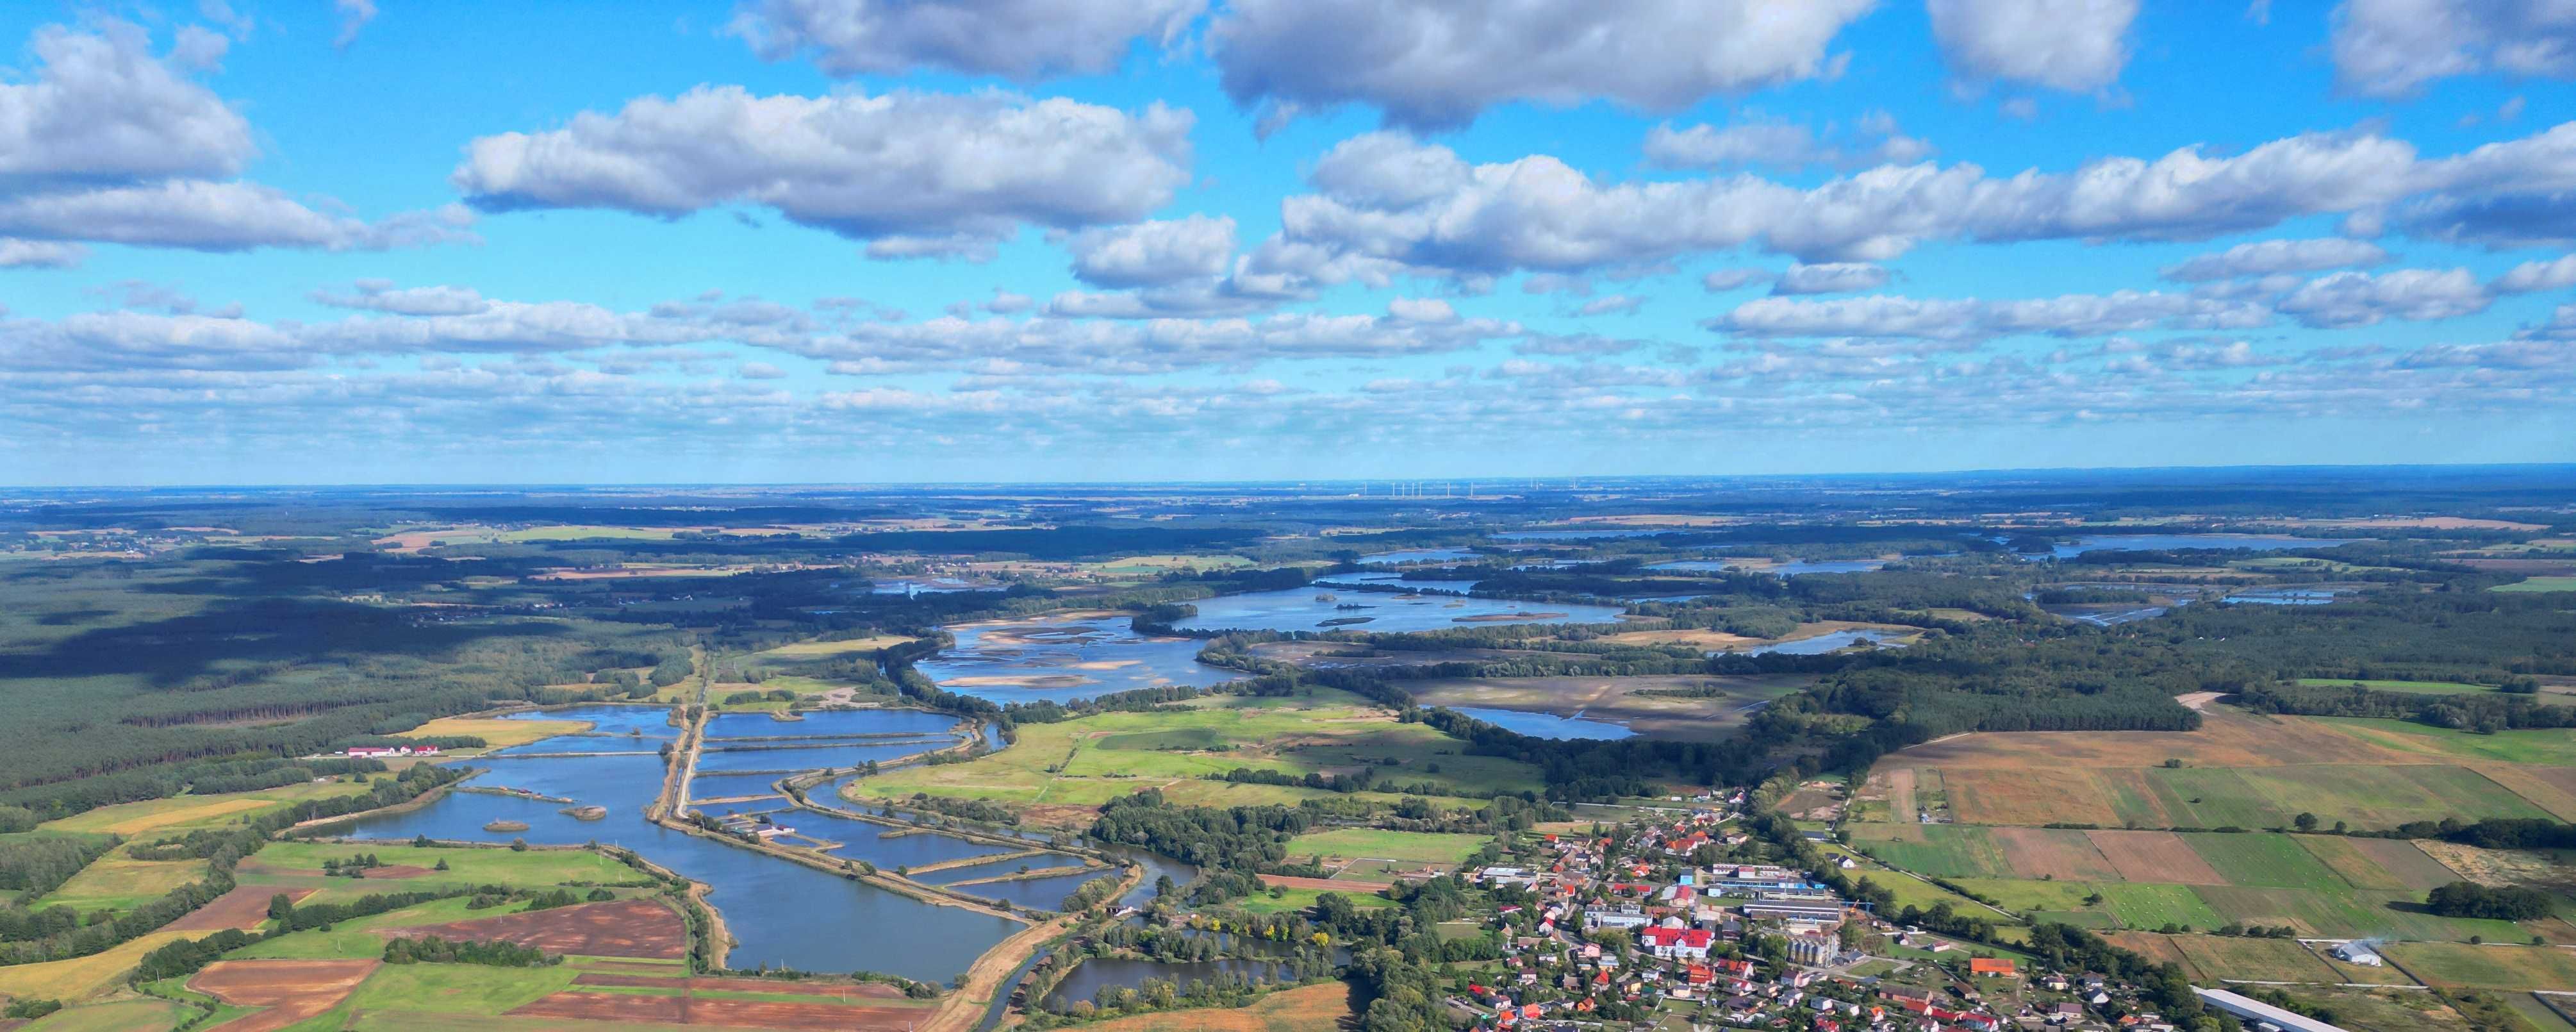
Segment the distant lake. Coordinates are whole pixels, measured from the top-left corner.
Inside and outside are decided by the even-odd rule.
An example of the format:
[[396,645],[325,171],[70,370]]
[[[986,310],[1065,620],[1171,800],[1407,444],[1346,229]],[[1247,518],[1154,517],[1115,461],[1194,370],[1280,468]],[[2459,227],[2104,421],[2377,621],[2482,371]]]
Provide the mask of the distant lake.
[[1385,565],[1438,562],[1459,562],[1474,561],[1483,558],[1481,554],[1471,550],[1456,548],[1435,548],[1392,551],[1367,555],[1360,558],[1359,562],[1364,565]]
[[1696,561],[1678,561],[1654,564],[1646,568],[1654,570],[1713,572],[1729,571],[1750,572],[1764,572],[1783,577],[1814,573],[1851,573],[1876,571],[1888,565],[1888,560],[1868,559],[1864,560],[1793,560],[1762,568],[1742,560]]
[[[1334,593],[1329,586],[1311,586],[1195,600],[1198,614],[1173,625],[1188,630],[1322,631],[1344,629],[1378,632],[1410,632],[1495,623],[1606,623],[1618,620],[1624,609],[1607,606],[1442,596],[1401,597],[1379,592]],[[1366,622],[1327,626],[1324,621],[1362,619]]]
[[1586,540],[1644,537],[1681,532],[1669,528],[1651,529],[1571,529],[1506,531],[1490,533],[1489,537],[1500,540],[1525,541]]
[[1332,574],[1317,578],[1313,583],[1319,585],[1373,585],[1404,588],[1410,590],[1430,590],[1466,594],[1481,581],[1471,580],[1408,580],[1402,573],[1392,572]]
[[2293,588],[2274,588],[2244,591],[2226,596],[2223,601],[2230,603],[2244,603],[2278,605],[2320,605],[2335,602],[2340,592],[2335,589]]
[[871,588],[871,594],[903,594],[948,593],[972,591],[996,591],[1003,590],[1002,586],[978,585],[950,578],[932,578],[919,580],[876,581]]
[[2219,534],[2147,535],[2097,535],[2084,537],[2072,544],[2053,545],[2051,555],[2055,558],[2067,558],[2093,551],[2159,551],[2201,549],[2219,549],[2265,551],[2326,548],[2352,543],[2358,539],[2329,539],[2280,536]]
[[1745,648],[1719,650],[1726,653],[1757,655],[1776,653],[1794,655],[1819,655],[1836,651],[1864,641],[1884,647],[1903,647],[1889,643],[1914,632],[1862,628],[1837,631],[1811,637]]
[[947,690],[1003,703],[1047,700],[1061,703],[1118,691],[1176,685],[1203,687],[1242,677],[1240,672],[1200,664],[1194,659],[1204,643],[1191,639],[1137,635],[1127,614],[1071,616],[947,625],[955,645],[915,664],[919,671]]
[[1541,713],[1479,707],[1453,707],[1448,708],[1513,732],[1533,737],[1566,740],[1612,740],[1633,737],[1635,732],[1623,725],[1611,722]]

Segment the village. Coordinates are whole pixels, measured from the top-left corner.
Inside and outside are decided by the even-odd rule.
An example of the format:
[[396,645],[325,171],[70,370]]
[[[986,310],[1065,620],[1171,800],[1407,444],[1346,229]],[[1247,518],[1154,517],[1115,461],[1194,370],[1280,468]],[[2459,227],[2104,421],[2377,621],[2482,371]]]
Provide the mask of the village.
[[1640,823],[1595,826],[1592,833],[1541,833],[1509,864],[1462,872],[1497,902],[1486,927],[1499,931],[1505,948],[1493,978],[1465,978],[1446,1002],[1454,1017],[1484,1030],[1633,1026],[1668,1030],[1749,1027],[1846,1032],[2031,1029],[2152,1030],[2195,1027],[2166,1021],[2142,997],[2142,990],[2099,972],[2034,970],[2028,956],[1895,923],[1864,902],[1843,898],[1810,871],[1766,862],[1735,862],[1732,857],[1769,853],[1737,817],[1741,794],[1680,813],[1668,809]]

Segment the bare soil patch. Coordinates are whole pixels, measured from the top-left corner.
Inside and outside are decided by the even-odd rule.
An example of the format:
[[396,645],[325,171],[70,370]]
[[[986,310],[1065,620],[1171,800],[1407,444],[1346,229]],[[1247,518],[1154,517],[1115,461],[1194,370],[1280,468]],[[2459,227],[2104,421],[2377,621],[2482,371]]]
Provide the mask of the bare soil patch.
[[1996,828],[1992,833],[2014,871],[2024,877],[2072,880],[2104,880],[2119,873],[2083,834],[2067,831],[2033,828]]
[[326,1012],[350,994],[382,963],[374,959],[348,960],[248,960],[215,962],[189,979],[188,987],[234,1005],[267,1008],[214,1027],[219,1032],[266,1032],[287,1027]]
[[273,886],[240,886],[166,926],[162,930],[193,932],[232,929],[251,930],[259,928],[267,918],[268,905],[271,898],[282,893],[299,902],[319,890],[312,888],[281,888]]
[[681,978],[586,972],[577,976],[574,984],[578,986],[636,987],[658,987],[693,991],[712,990],[806,996],[846,1003],[865,1001],[902,1001],[906,999],[900,989],[883,983],[796,981],[749,978],[693,977]]
[[2209,711],[2200,730],[2180,732],[2129,731],[1969,733],[1902,750],[1890,760],[1916,766],[2042,770],[2076,767],[2155,767],[2172,757],[2203,767],[2261,767],[2324,763],[2367,764],[2413,764],[2425,762],[2425,756],[2390,750],[2310,722],[2223,711]]
[[2085,833],[2098,851],[2110,862],[2122,881],[2220,885],[2229,884],[2176,834],[2160,831],[2094,830]]
[[453,940],[505,941],[550,952],[591,956],[679,959],[687,955],[687,930],[679,914],[651,899],[633,899],[580,905],[387,931],[388,936],[415,937],[433,936]]
[[1973,769],[1944,766],[1941,773],[1952,811],[1961,823],[2020,825],[2041,825],[2058,822],[2115,825],[2122,823],[2085,770],[2065,765]]
[[[796,1030],[904,1030],[919,1024],[924,1010],[914,1007],[867,1007],[838,1004],[612,993],[561,992],[511,1010],[510,1015],[628,1023],[639,1022]],[[773,984],[763,983],[763,991],[775,991]]]

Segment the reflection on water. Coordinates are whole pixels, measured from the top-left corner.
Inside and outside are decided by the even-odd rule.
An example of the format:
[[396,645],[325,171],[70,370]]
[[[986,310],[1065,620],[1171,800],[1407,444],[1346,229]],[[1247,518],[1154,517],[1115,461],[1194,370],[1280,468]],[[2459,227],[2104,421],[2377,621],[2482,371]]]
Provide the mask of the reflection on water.
[[[783,860],[646,824],[640,818],[664,782],[662,759],[647,755],[474,759],[469,764],[491,769],[472,783],[521,788],[609,808],[607,820],[580,821],[559,812],[564,805],[473,793],[452,793],[418,810],[360,818],[345,833],[362,838],[407,839],[414,836],[496,842],[519,838],[538,844],[578,844],[594,841],[633,848],[661,866],[716,887],[712,899],[739,943],[728,963],[744,969],[764,963],[827,972],[870,970],[944,981],[965,970],[982,952],[1023,926],[1003,918],[920,902]],[[947,836],[915,835],[882,838],[873,825],[801,811],[779,819],[849,846],[833,854],[863,858],[890,867],[999,850]],[[530,718],[593,720],[605,727],[639,726],[638,712],[659,724],[664,710],[647,707],[584,706]],[[485,832],[483,825],[498,820],[525,822],[529,830],[512,833]],[[749,791],[767,791],[761,779],[736,778]]]
[[950,691],[1000,702],[1069,701],[1118,691],[1175,685],[1207,686],[1242,677],[1239,672],[1203,665],[1194,660],[1203,643],[1190,639],[1139,636],[1126,615],[1093,615],[956,625],[945,628],[955,636],[954,646],[916,664],[919,671]]
[[1551,714],[1479,707],[1451,706],[1455,711],[1520,734],[1538,738],[1602,740],[1630,738],[1636,733],[1624,725],[1600,720],[1584,719],[1579,715],[1568,717]]
[[1174,625],[1189,630],[1322,631],[1342,627],[1373,632],[1410,632],[1494,623],[1604,623],[1616,621],[1624,611],[1618,607],[1447,596],[1410,597],[1374,592],[1338,594],[1311,586],[1197,600],[1197,614]]

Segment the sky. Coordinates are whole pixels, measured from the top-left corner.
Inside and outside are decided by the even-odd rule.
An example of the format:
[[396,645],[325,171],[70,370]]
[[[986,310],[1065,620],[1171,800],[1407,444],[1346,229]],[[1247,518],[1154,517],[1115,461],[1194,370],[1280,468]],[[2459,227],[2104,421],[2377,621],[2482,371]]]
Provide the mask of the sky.
[[1991,468],[2576,461],[2576,3],[2561,0],[2142,3],[2130,0],[756,0],[499,3],[410,0],[185,0],[151,5],[24,0],[1,9],[0,483],[29,485],[1234,480],[1923,471]]

